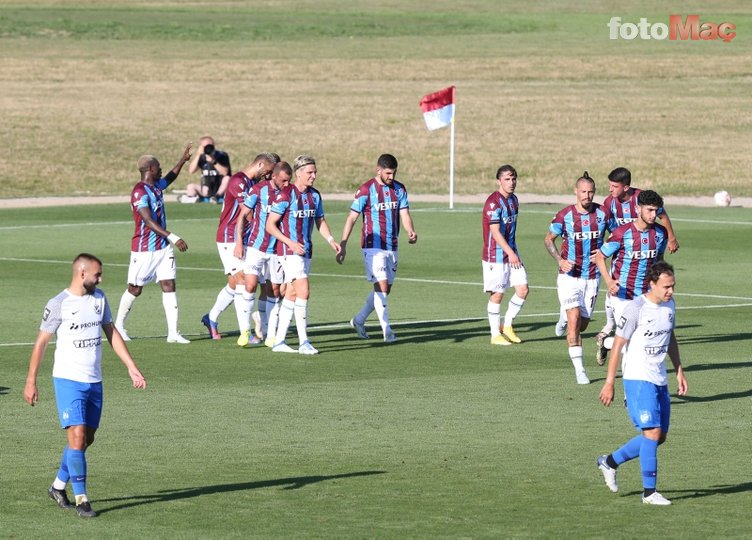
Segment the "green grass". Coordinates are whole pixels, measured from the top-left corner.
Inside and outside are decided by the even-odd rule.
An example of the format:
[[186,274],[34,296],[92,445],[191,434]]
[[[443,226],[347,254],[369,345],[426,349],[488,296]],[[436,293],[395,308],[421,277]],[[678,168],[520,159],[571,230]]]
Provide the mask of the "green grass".
[[[381,0],[324,1],[302,0],[202,2],[77,0],[34,4],[0,1],[0,87],[5,115],[0,132],[5,148],[0,197],[127,193],[133,183],[137,156],[150,152],[173,164],[185,142],[211,133],[230,155],[235,168],[246,164],[259,151],[275,150],[289,161],[302,152],[317,156],[330,191],[350,192],[373,167],[377,155],[388,150],[400,159],[400,171],[415,193],[447,192],[449,130],[427,133],[417,103],[423,95],[453,84],[457,86],[456,149],[456,192],[477,194],[502,162],[514,163],[527,192],[565,194],[584,169],[600,181],[616,166],[629,166],[640,186],[668,195],[709,195],[722,187],[735,196],[752,196],[750,146],[752,142],[749,65],[752,61],[752,11],[744,0],[718,0],[698,11],[703,20],[737,24],[737,37],[730,43],[609,40],[606,24],[613,15],[628,21],[665,22],[670,14],[689,12],[682,3],[541,1],[439,0],[432,2]],[[191,180],[186,173],[175,187],[183,188]]]
[[[83,535],[94,537],[628,537],[661,535],[673,538],[747,537],[752,488],[748,472],[751,386],[747,374],[752,364],[748,344],[751,297],[744,283],[752,258],[743,248],[750,233],[750,210],[671,207],[671,214],[682,248],[668,259],[677,267],[678,337],[690,387],[687,397],[673,396],[672,430],[659,452],[659,490],[675,502],[671,508],[643,507],[638,463],[626,464],[620,472],[621,493],[614,495],[603,485],[594,457],[617,447],[634,433],[622,407],[604,408],[597,400],[604,372],[594,364],[593,336],[602,323],[602,300],[585,344],[591,386],[577,387],[563,340],[552,337],[556,317],[555,266],[542,245],[546,228],[558,205],[523,205],[518,240],[530,275],[531,295],[515,325],[523,345],[495,349],[489,345],[484,296],[480,283],[480,207],[462,207],[453,212],[419,204],[412,207],[420,242],[402,246],[399,276],[389,303],[399,341],[393,345],[360,341],[346,324],[368,292],[357,250],[339,267],[319,237],[314,258],[309,320],[311,339],[322,353],[314,358],[274,355],[266,349],[239,350],[231,336],[217,343],[206,339],[199,321],[223,283],[214,244],[217,207],[168,204],[168,225],[189,243],[189,252],[178,256],[178,291],[182,331],[195,339],[188,347],[164,344],[165,325],[158,286],[148,285],[129,318],[130,348],[150,385],[144,392],[131,390],[126,373],[109,348],[104,350],[105,412],[96,443],[89,452],[89,492],[101,517],[88,523],[54,507],[44,493],[54,475],[64,438],[57,424],[51,384],[52,352],[48,353],[39,378],[41,401],[33,410],[21,398],[31,347],[45,302],[69,283],[69,262],[78,251],[89,250],[105,260],[103,288],[115,310],[125,284],[131,223],[126,205],[1,211],[0,266],[4,280],[0,334],[0,424],[3,441],[2,536]],[[346,203],[325,203],[329,223],[339,232],[345,216]],[[236,327],[232,307],[219,322],[228,333]]]

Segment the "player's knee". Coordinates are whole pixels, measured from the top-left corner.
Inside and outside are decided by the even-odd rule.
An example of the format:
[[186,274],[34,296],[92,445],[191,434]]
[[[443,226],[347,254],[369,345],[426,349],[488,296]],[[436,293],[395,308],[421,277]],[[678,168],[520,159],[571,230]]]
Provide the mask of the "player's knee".
[[141,296],[140,295],[143,289],[143,287],[130,284],[128,286],[128,292],[135,297]]

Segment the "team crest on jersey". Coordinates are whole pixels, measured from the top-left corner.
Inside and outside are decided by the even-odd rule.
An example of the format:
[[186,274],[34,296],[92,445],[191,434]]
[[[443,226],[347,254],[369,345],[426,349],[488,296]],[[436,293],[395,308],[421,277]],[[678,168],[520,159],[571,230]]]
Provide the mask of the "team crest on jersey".
[[669,313],[668,316],[669,321],[673,326],[674,320],[674,315],[673,313]]
[[621,316],[619,321],[617,325],[618,328],[622,329],[625,327],[626,323],[626,318],[623,316]]
[[45,308],[42,319],[44,320],[42,321],[47,321],[51,313],[49,309],[47,308]]
[[590,224],[590,223],[589,219],[585,219],[585,221],[584,219],[582,223],[583,225],[584,226],[589,226]]
[[102,308],[100,304],[96,304],[95,307],[95,312],[97,315],[101,315],[102,311]]
[[651,412],[647,410],[644,410],[640,411],[640,420],[642,424],[649,422],[651,419]]
[[643,238],[642,241],[643,244],[648,244],[649,241],[648,238]]

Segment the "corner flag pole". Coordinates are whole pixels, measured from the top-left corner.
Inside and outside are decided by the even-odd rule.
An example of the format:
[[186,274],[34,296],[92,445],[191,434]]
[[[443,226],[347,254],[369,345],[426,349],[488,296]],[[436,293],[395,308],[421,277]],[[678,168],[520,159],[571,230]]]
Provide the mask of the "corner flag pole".
[[453,117],[450,126],[450,148],[449,171],[449,208],[452,209],[454,208],[454,157],[455,135],[455,123]]

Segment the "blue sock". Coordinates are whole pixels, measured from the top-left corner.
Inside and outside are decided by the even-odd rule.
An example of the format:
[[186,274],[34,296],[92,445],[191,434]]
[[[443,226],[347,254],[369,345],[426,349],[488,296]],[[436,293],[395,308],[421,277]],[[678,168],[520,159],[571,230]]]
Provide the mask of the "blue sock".
[[612,453],[613,458],[617,465],[620,465],[625,462],[634,459],[640,455],[641,445],[643,437],[641,434],[633,438],[620,448]]
[[66,444],[62,454],[61,463],[57,474],[57,478],[63,482],[67,483],[70,478],[70,476],[67,462],[68,456],[69,448]]
[[86,466],[85,451],[79,450],[68,449],[68,463],[67,463],[74,495],[86,495]]
[[640,459],[641,471],[643,482],[643,488],[655,490],[657,479],[657,455],[658,441],[652,440],[642,436],[642,443],[640,449]]

